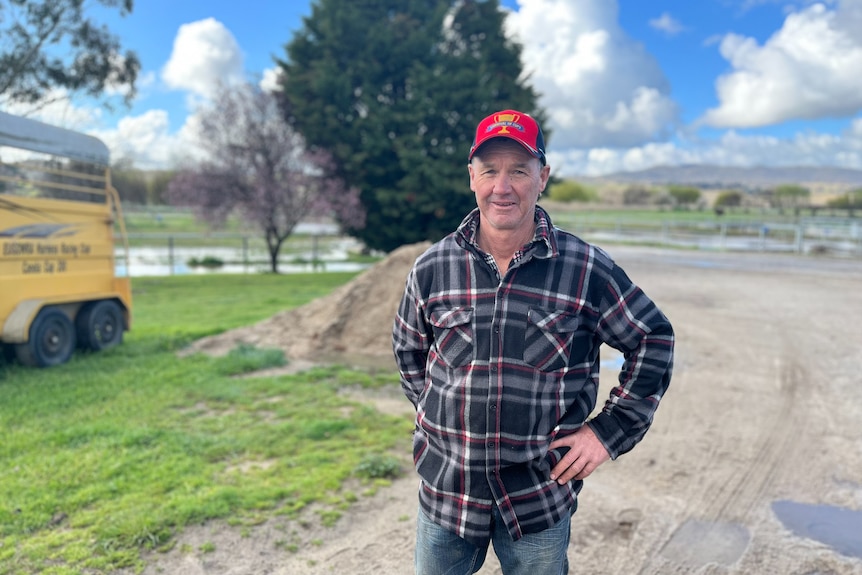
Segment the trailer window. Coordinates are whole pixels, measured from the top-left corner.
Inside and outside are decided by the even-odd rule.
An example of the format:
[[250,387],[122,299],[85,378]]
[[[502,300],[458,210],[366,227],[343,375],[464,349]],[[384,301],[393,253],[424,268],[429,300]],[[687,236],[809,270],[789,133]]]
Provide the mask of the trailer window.
[[14,148],[0,146],[0,192],[14,195],[96,203],[106,203],[106,189],[109,184],[109,172],[104,166],[35,152],[29,152]]

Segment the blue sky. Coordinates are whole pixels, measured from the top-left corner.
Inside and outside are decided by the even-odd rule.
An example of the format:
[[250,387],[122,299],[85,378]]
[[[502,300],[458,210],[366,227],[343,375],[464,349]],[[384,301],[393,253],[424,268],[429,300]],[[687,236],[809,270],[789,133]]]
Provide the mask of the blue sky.
[[[862,0],[503,0],[508,10],[507,31],[524,45],[524,64],[550,118],[549,160],[557,174],[565,176],[592,175],[664,165],[703,163],[726,165],[831,165],[862,170]],[[193,145],[194,113],[206,100],[217,80],[267,79],[274,67],[273,57],[284,57],[284,46],[311,11],[310,0],[213,0],[206,2],[138,0],[132,14],[121,19],[111,10],[98,15],[142,61],[139,94],[131,108],[118,107],[113,113],[78,98],[43,110],[42,118],[103,137],[116,157],[130,157],[141,167],[168,167]]]

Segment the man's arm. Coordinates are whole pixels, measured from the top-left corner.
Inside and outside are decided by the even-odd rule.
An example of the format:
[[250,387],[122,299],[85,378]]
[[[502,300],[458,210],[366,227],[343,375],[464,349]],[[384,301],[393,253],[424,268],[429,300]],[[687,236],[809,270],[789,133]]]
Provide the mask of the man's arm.
[[410,272],[407,280],[405,290],[397,310],[393,328],[393,349],[400,374],[401,384],[405,394],[415,407],[425,384],[426,362],[431,341],[430,331],[424,317],[422,302],[417,290],[415,269]]
[[[601,413],[587,422],[561,420],[562,434],[548,445],[550,450],[560,449],[562,456],[551,471],[550,478],[562,484],[572,480],[583,480],[605,462],[631,449],[644,435],[649,427],[658,404],[669,384],[672,370],[674,337],[670,323],[653,302],[634,284],[619,267],[613,267],[607,284],[602,286],[599,307],[600,317],[596,332],[600,340],[623,352],[625,360],[619,378],[619,385],[614,387]],[[565,432],[573,427],[577,428],[573,431]]]
[[674,332],[669,321],[656,305],[638,286],[634,285],[621,268],[615,266],[605,288],[601,306],[602,314],[596,331],[602,341],[623,353],[624,362],[619,375],[619,384],[612,389],[602,411],[587,423],[612,459],[630,450],[642,439],[650,426],[659,403],[670,383],[674,353]]

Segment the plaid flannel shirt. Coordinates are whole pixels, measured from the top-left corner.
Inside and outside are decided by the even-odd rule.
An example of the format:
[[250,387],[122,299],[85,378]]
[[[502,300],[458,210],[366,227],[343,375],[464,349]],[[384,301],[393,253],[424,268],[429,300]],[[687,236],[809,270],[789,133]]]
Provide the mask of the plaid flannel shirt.
[[560,485],[549,479],[550,470],[564,453],[549,449],[549,443],[582,427],[595,407],[599,377],[599,349],[602,342],[622,352],[625,360],[617,383],[603,409],[588,422],[613,459],[632,448],[645,434],[671,377],[674,337],[669,321],[654,304],[603,251],[553,226],[547,213],[537,206],[535,239],[515,255],[505,276],[501,278],[492,258],[477,248],[475,237],[480,215],[475,209],[456,230],[420,256],[409,274],[393,327],[393,346],[405,394],[417,408],[413,446],[415,466],[421,478],[420,505],[437,524],[480,546],[490,539],[492,505],[497,505],[513,539],[549,528],[576,509],[581,480]]

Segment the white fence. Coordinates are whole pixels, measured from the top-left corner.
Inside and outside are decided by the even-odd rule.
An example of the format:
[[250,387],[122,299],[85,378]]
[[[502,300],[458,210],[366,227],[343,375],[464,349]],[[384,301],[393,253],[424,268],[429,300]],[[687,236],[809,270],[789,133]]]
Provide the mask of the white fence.
[[858,220],[822,220],[813,218],[793,223],[747,222],[720,221],[712,222],[657,221],[579,218],[575,217],[562,222],[555,218],[555,222],[562,228],[595,242],[620,242],[711,250],[734,251],[785,252],[791,253],[827,255],[842,257],[862,257],[862,222]]

